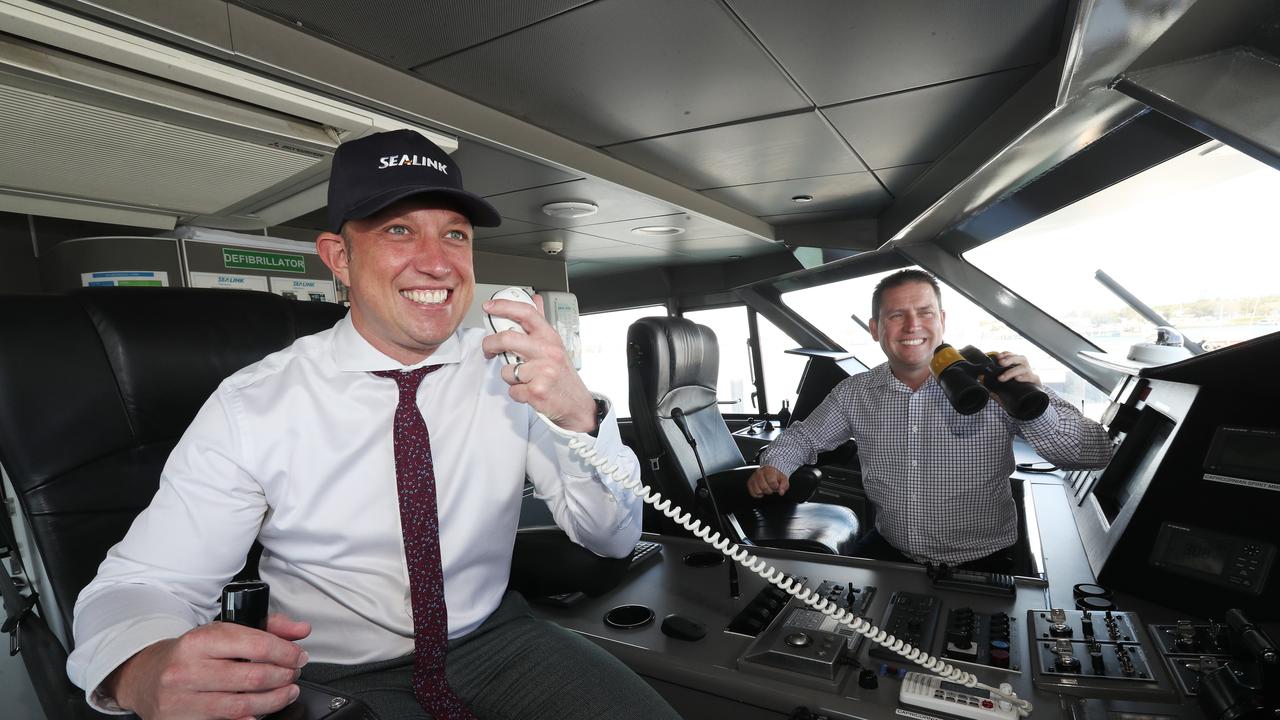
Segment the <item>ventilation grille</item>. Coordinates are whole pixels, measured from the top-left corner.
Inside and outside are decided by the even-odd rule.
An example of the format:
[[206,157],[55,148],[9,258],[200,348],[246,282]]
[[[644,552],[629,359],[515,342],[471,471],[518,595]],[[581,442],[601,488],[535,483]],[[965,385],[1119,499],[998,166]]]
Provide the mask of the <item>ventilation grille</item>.
[[12,189],[196,215],[211,215],[327,160],[325,156],[306,155],[36,92],[17,87],[0,87],[0,167],[10,168],[0,184]]

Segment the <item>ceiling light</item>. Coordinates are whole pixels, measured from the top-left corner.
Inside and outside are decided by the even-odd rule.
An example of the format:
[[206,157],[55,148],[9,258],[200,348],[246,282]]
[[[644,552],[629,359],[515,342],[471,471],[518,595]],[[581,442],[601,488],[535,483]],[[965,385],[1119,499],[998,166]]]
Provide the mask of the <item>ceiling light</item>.
[[681,234],[685,232],[685,228],[673,226],[642,226],[631,229],[632,234],[648,236],[672,236]]
[[791,197],[792,201],[798,203],[805,203],[812,202],[814,199],[812,195],[802,194]]
[[598,212],[598,206],[590,202],[574,201],[551,202],[542,206],[542,210],[546,215],[557,218],[572,219],[593,215]]

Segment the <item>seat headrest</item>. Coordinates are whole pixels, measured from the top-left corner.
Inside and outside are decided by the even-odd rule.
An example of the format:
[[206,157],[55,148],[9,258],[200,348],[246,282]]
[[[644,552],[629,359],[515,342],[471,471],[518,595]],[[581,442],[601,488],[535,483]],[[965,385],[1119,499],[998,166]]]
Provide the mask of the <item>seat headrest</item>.
[[650,317],[637,320],[628,331],[628,363],[640,372],[656,407],[662,415],[669,415],[669,409],[678,406],[690,413],[715,404],[718,373],[718,346],[713,330],[683,318],[663,317]]
[[180,435],[223,378],[304,336],[331,326],[346,312],[341,305],[290,300],[263,292],[178,288],[85,288],[63,295],[0,297],[0,419],[0,452],[11,474],[33,483],[126,448],[171,441]]

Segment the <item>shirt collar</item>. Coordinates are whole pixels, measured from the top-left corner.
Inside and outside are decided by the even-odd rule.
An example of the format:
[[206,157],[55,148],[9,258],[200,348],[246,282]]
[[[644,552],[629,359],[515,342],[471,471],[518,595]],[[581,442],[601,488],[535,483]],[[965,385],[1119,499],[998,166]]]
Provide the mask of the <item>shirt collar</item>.
[[931,374],[921,386],[918,391],[913,391],[893,374],[888,363],[886,362],[870,370],[870,387],[886,387],[896,391],[909,393],[926,391],[931,385],[937,386],[936,380]]
[[423,366],[440,365],[461,362],[461,347],[458,329],[430,355],[420,362],[407,367],[373,347],[354,327],[350,312],[335,327],[332,355],[339,371],[362,372],[389,370],[407,370]]

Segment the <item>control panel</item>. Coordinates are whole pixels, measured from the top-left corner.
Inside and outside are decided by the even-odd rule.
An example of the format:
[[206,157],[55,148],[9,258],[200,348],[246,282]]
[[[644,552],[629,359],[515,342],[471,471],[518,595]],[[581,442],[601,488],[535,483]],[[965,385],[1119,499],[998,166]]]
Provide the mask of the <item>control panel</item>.
[[[788,593],[773,585],[767,585],[757,593],[755,597],[734,616],[726,627],[727,631],[753,637],[757,636],[770,625],[790,600]],[[788,580],[802,584],[806,583],[808,578],[788,576]]]
[[[929,654],[933,654],[933,638],[938,623],[941,607],[940,600],[935,595],[898,591],[891,596],[884,616],[878,626],[887,633]],[[868,650],[871,657],[894,662],[901,662],[901,656],[891,650],[877,645]]]
[[1151,625],[1151,633],[1182,694],[1195,700],[1208,718],[1280,717],[1280,645],[1273,641],[1265,629],[1251,621],[1243,611],[1233,608],[1225,613],[1224,624],[1212,620],[1203,625],[1183,620],[1171,625]]
[[973,593],[992,595],[1009,598],[1015,597],[1016,587],[1013,577],[1007,574],[985,572],[956,568],[943,564],[939,566],[927,565],[927,573],[935,587]]
[[1004,612],[986,614],[969,607],[959,607],[948,610],[945,628],[945,647],[941,653],[944,658],[982,665],[1004,670],[1020,671],[1019,649],[1022,643],[1017,628],[1017,620]]
[[1165,679],[1165,674],[1150,661],[1138,630],[1140,626],[1135,615],[1127,612],[1107,611],[1101,614],[1074,610],[1050,609],[1028,611],[1028,628],[1033,639],[1028,661],[1036,687],[1066,694],[1090,697],[1127,699],[1166,698],[1173,693],[1171,686]]
[[1194,624],[1188,621],[1181,621],[1172,625],[1151,625],[1151,631],[1160,653],[1164,656],[1170,667],[1175,681],[1184,695],[1193,696],[1198,695],[1200,682],[1204,672],[1211,670],[1231,660],[1229,642],[1225,627],[1216,623],[1204,624]]
[[1248,539],[1165,521],[1161,526],[1150,559],[1151,565],[1173,573],[1252,595],[1261,595],[1277,553],[1276,546],[1263,540]]
[[[786,671],[789,680],[834,691],[842,684],[862,638],[852,629],[797,599],[790,599],[768,626],[739,658],[738,669],[746,671],[773,675],[779,670]],[[859,587],[846,583],[824,581],[818,586],[817,595],[852,613],[863,615],[874,594],[875,587]],[[747,607],[772,607],[767,603],[757,604],[762,595],[769,601],[774,600],[771,587],[761,592]]]

